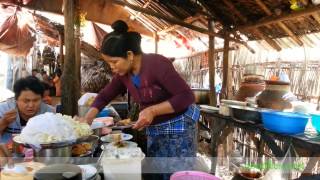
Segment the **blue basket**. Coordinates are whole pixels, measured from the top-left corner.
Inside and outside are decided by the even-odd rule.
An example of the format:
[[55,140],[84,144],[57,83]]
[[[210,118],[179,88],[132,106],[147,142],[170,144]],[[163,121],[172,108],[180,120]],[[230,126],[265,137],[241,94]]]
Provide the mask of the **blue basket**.
[[304,133],[306,125],[310,116],[309,116],[302,114],[284,112],[270,111],[261,111],[263,124],[265,128],[271,131],[284,134],[295,134]]
[[311,121],[313,126],[319,134],[320,132],[320,114],[311,114],[312,120]]

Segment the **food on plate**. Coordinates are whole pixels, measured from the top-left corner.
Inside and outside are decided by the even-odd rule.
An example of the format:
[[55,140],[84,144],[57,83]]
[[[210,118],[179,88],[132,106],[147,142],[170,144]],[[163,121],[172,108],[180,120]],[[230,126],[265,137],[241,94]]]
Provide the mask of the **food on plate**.
[[26,126],[22,131],[20,135],[22,142],[35,145],[40,144],[45,144],[61,142],[72,141],[82,137],[88,136],[92,134],[92,131],[90,127],[87,123],[82,123],[74,119],[70,116],[60,114],[48,113],[48,112],[34,117],[29,120]]
[[122,137],[120,133],[116,134],[112,134],[112,140],[115,142],[120,142],[122,139]]
[[123,141],[117,141],[116,143],[115,141],[113,145],[118,148],[121,148],[126,147],[127,144]]
[[87,143],[81,143],[83,144],[78,144],[73,146],[72,149],[72,155],[75,156],[79,156],[85,154],[92,149],[92,148],[91,144]]
[[130,118],[122,120],[121,120],[116,123],[117,126],[126,126],[130,125],[132,121],[131,120]]

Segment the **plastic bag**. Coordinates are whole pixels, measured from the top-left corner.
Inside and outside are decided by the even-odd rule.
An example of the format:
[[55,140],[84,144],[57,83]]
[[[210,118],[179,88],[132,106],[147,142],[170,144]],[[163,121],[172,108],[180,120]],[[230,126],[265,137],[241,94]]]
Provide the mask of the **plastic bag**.
[[81,96],[81,97],[78,101],[78,105],[81,106],[91,106],[91,105],[98,94],[96,93],[85,93],[85,94]]
[[303,163],[299,162],[297,156],[298,158],[298,154],[292,144],[290,144],[283,158],[280,159],[275,161],[269,160],[265,163],[266,167],[265,167],[268,171],[265,175],[264,179],[269,180],[275,180],[273,179],[281,180],[285,180],[294,178],[299,172],[303,171],[304,167]]

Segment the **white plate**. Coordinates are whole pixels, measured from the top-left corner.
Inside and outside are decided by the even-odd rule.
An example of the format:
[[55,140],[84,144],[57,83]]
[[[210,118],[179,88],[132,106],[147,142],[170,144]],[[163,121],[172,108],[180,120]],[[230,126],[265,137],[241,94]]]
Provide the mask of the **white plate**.
[[78,165],[81,169],[82,170],[83,178],[85,180],[87,180],[91,178],[97,174],[97,169],[92,165]]
[[[101,139],[101,141],[106,142],[113,142],[113,137],[112,139],[113,134],[108,134],[110,135],[103,136],[99,139]],[[133,137],[133,136],[129,134],[121,133],[121,139],[122,141],[126,141],[132,139]]]

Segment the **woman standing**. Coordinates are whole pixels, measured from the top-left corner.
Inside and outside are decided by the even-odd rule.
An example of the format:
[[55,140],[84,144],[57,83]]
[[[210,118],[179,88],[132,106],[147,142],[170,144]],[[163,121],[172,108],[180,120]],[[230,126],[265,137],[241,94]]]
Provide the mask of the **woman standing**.
[[[102,108],[103,108],[114,98],[119,94],[128,91],[133,98],[133,102],[140,104],[140,111],[138,120],[133,128],[140,130],[146,128],[147,140],[147,157],[165,157],[161,161],[151,158],[150,165],[162,174],[156,179],[169,179],[170,173],[180,170],[188,170],[192,169],[193,161],[196,154],[196,123],[200,115],[199,108],[193,104],[195,99],[193,93],[190,88],[175,70],[171,61],[163,56],[155,54],[143,54],[141,48],[141,37],[139,33],[135,32],[127,32],[128,28],[127,24],[122,21],[116,21],[111,27],[115,30],[106,36],[102,44],[101,51],[103,59],[109,64],[114,74],[112,81],[100,92],[85,118],[90,124]],[[177,159],[182,160],[178,162]]]

